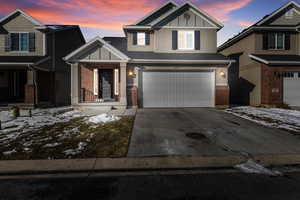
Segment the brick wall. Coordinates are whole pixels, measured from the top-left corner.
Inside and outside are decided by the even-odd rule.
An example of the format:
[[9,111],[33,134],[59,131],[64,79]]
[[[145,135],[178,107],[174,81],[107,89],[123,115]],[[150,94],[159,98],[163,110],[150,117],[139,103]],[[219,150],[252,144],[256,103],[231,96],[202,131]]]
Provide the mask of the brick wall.
[[228,106],[229,104],[229,96],[230,90],[228,86],[216,86],[216,92],[215,96],[216,96],[215,102],[216,106]]
[[286,71],[300,71],[300,67],[296,66],[292,66],[288,67],[281,66],[271,67],[267,65],[263,64],[261,66],[262,74],[261,79],[262,77],[261,84],[262,82],[261,99],[261,103],[267,105],[280,105],[284,103],[283,96],[283,80],[282,76],[277,76],[275,73],[279,74]]
[[28,104],[34,104],[35,100],[34,101],[35,95],[34,95],[35,93],[35,89],[34,85],[27,85],[29,84],[25,85],[25,103]]
[[95,68],[87,67],[81,64],[80,67],[81,86],[80,91],[80,95],[81,99],[79,100],[83,100],[85,102],[94,102],[97,97],[97,96],[94,95],[94,74],[93,69]]

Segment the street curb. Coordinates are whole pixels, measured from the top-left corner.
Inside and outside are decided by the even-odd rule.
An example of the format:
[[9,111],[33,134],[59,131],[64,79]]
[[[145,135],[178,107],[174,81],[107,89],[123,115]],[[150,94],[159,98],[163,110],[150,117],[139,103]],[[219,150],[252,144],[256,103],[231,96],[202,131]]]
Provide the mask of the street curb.
[[136,171],[159,170],[168,170],[210,168],[231,168],[235,165],[247,161],[243,156],[220,156],[218,157],[157,157],[135,158],[110,158],[80,159],[58,160],[27,160],[5,161],[0,161],[0,176],[8,175],[27,174],[57,173],[55,172],[65,173],[97,171],[108,171]]
[[[49,174],[69,174],[76,173],[86,175],[92,172],[124,172],[128,171],[135,172],[148,171],[179,170],[213,169],[219,169],[232,168],[236,165],[246,162],[248,158],[241,156],[201,156],[199,157],[152,157],[130,158],[98,158],[88,159],[44,160],[26,160],[4,161],[0,161],[0,178],[4,176],[26,175]],[[283,155],[258,155],[253,157],[252,159],[261,164],[267,167],[271,166],[300,165],[300,154],[285,154]]]

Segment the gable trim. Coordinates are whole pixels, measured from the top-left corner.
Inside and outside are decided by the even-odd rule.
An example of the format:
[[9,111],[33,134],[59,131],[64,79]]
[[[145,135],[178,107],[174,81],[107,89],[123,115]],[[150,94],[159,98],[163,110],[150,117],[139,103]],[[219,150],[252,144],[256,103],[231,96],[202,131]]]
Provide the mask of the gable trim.
[[[174,10],[167,15],[162,18],[153,25],[154,26],[158,25],[161,21],[173,14],[184,7],[184,6],[188,6],[193,9],[190,9],[193,11],[194,8],[194,12],[200,16],[201,17],[209,21],[214,25],[212,26],[218,26],[216,27],[220,28],[224,27],[224,25],[216,19],[213,17],[193,4],[189,2],[187,2]],[[202,14],[203,16],[200,15]]]
[[300,5],[293,1],[292,1],[287,4],[283,6],[276,11],[274,12],[270,15],[258,23],[257,24],[258,26],[263,24],[264,23],[269,20],[277,14],[288,7],[292,5],[297,6],[300,10]]
[[134,21],[134,25],[136,25],[143,21],[155,13],[169,4],[173,4],[174,6],[178,7],[179,5],[171,0],[167,2],[161,6],[152,11],[143,17],[139,19],[135,22]]
[[19,13],[24,17],[36,25],[40,26],[44,26],[44,24],[43,24],[29,15],[23,11],[19,9],[16,9],[16,10],[12,12],[6,16],[1,19],[0,20],[0,24],[4,21],[11,17],[12,16],[18,13]]
[[76,55],[94,43],[98,41],[103,44],[104,49],[105,48],[113,54],[122,60],[129,60],[129,57],[127,56],[123,53],[114,47],[104,40],[98,36],[96,37],[87,43],[69,54],[66,57],[62,58],[66,61],[71,61],[69,60],[73,57],[76,57]]

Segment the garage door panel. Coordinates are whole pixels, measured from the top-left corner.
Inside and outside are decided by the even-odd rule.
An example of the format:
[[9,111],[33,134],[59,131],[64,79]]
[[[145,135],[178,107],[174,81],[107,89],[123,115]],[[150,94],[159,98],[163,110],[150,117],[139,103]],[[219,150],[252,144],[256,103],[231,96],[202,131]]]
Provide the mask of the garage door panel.
[[143,99],[144,107],[209,107],[213,106],[214,98],[214,79],[213,77],[214,73],[210,72],[143,72]]
[[294,77],[284,78],[284,103],[285,103],[291,106],[300,106],[300,76],[299,78],[297,72]]

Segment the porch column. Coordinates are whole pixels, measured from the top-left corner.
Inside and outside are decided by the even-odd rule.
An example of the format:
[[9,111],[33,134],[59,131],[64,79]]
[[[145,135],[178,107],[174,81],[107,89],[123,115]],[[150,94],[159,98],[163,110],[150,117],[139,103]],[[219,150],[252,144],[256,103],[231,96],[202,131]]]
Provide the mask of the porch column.
[[78,63],[76,63],[71,65],[71,103],[72,105],[76,104],[75,105],[79,103],[79,83],[80,85],[79,80],[79,67]]
[[120,102],[127,105],[127,96],[126,92],[127,88],[127,63],[120,63]]
[[35,102],[35,94],[34,77],[34,71],[32,70],[28,70],[27,73],[27,82],[25,86],[25,103],[28,104],[34,104]]

